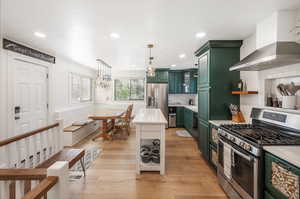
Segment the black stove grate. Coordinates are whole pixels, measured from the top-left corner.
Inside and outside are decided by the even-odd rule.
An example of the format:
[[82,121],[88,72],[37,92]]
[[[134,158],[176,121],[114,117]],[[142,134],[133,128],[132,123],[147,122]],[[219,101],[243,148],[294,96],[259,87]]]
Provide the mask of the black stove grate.
[[294,136],[285,131],[285,132],[275,128],[274,129],[263,127],[258,125],[244,124],[237,124],[233,125],[222,125],[222,127],[234,133],[243,138],[259,145],[300,145],[300,136]]

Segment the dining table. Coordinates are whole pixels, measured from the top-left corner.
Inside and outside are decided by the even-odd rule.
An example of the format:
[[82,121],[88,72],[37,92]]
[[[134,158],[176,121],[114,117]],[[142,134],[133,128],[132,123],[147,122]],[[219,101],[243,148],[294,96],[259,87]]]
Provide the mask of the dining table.
[[100,130],[99,134],[97,135],[92,139],[93,141],[99,138],[103,138],[105,140],[112,140],[112,135],[109,134],[110,130],[114,129],[116,119],[118,119],[122,117],[125,113],[126,112],[126,108],[122,109],[121,108],[117,109],[107,108],[99,107],[95,107],[94,112],[94,113],[89,116],[89,120],[90,119],[97,121],[102,121],[102,127]]

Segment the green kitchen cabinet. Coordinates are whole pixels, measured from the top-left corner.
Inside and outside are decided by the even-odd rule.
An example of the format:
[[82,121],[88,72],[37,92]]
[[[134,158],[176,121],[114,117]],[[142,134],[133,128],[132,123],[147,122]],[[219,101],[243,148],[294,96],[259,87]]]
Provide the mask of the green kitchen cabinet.
[[209,160],[210,156],[209,151],[209,124],[204,121],[203,122],[200,118],[198,121],[199,137],[198,143],[200,150],[202,153],[203,157],[207,160]]
[[189,109],[185,108],[184,109],[184,126],[186,130],[187,130],[191,133],[193,126],[193,111]]
[[198,95],[198,117],[200,122],[199,135],[200,133],[199,140],[200,149],[205,157],[209,148],[209,141],[207,133],[209,130],[209,120],[224,120],[231,119],[231,115],[228,107],[230,103],[239,105],[239,96],[230,94],[234,88],[234,84],[240,80],[240,73],[237,71],[229,71],[229,67],[240,61],[240,48],[243,42],[239,40],[210,40],[196,51],[194,55],[198,57],[198,81],[197,85]]
[[198,96],[198,115],[199,119],[204,120],[202,121],[207,121],[209,120],[209,116],[210,94],[210,90],[209,88],[205,88],[200,90],[199,89]]
[[169,78],[168,76],[169,80],[169,94],[176,94],[175,83],[176,85],[175,78],[176,73],[171,71],[169,73]]
[[181,94],[183,91],[183,75],[182,71],[176,71],[175,74],[175,94]]
[[209,51],[207,51],[198,58],[198,68],[199,66],[198,72],[199,76],[198,83],[198,87],[205,87],[209,86]]
[[284,199],[295,198],[299,198],[300,196],[300,186],[299,182],[300,176],[300,168],[297,167],[291,164],[272,154],[267,152],[264,157],[265,157],[265,191],[271,196],[269,197]]
[[184,127],[184,109],[186,108],[182,107],[176,107],[176,126],[177,128]]
[[168,83],[169,81],[168,74],[169,76],[169,70],[167,69],[156,69],[155,72],[155,76],[151,77],[147,76],[147,83]]
[[[229,103],[239,104],[239,96],[232,95],[233,85],[240,79],[240,75],[238,71],[229,71],[229,68],[240,60],[240,47],[242,43],[241,41],[230,41],[209,41],[196,51],[195,54],[198,58],[198,92],[206,93],[200,97],[205,98],[204,102],[207,107],[209,111],[205,111],[205,114],[208,113],[208,118],[205,120],[224,119],[230,119],[228,108]],[[202,103],[199,99],[200,104]]]
[[[169,94],[197,94],[197,79],[198,79],[196,75],[197,75],[198,71],[197,69],[187,69],[185,70],[170,70],[169,73],[168,77],[169,81]],[[185,88],[184,84],[187,84],[188,85],[187,90]],[[188,73],[188,78],[184,78],[186,73],[187,75]]]
[[271,194],[266,191],[264,193],[264,199],[275,199]]
[[197,94],[197,76],[196,76],[198,72],[197,69],[188,69],[183,71],[183,93],[186,94]]
[[190,75],[191,75],[190,71],[184,71],[183,74],[183,83],[182,88],[183,86],[183,91],[181,91],[185,94],[190,94],[191,79]]
[[193,94],[197,94],[197,83],[198,79],[197,77],[198,71],[197,69],[194,69],[190,70],[191,75],[190,79],[191,77],[190,84],[190,93]]
[[187,122],[190,118],[189,119],[188,109],[184,108],[184,127],[187,131],[188,129],[188,122]]

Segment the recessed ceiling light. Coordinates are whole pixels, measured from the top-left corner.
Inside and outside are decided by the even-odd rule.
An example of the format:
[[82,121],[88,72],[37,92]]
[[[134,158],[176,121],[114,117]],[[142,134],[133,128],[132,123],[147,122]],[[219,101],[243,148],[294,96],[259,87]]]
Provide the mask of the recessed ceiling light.
[[112,39],[116,39],[120,38],[120,35],[117,33],[111,33],[110,36]]
[[44,33],[38,32],[34,32],[34,35],[37,37],[42,38],[46,38],[46,35]]
[[196,33],[195,37],[196,35],[196,38],[202,38],[206,36],[206,33],[204,32],[198,32],[200,33]]
[[171,67],[176,67],[176,65],[174,64],[172,64]]
[[180,54],[179,57],[180,59],[184,59],[186,56],[186,54],[182,53],[184,54]]

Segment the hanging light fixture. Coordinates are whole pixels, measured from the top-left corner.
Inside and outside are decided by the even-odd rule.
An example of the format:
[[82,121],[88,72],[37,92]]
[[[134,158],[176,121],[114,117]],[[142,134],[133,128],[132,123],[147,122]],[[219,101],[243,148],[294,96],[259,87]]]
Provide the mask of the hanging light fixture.
[[155,69],[152,64],[153,64],[154,57],[152,57],[151,50],[154,46],[153,44],[149,44],[147,47],[149,48],[149,64],[146,69],[147,76],[151,77],[155,76]]
[[113,68],[102,60],[100,59],[96,59],[96,60],[98,64],[98,68],[96,80],[96,87],[99,88],[106,88],[110,87],[110,81],[112,80],[111,73],[111,68]]

